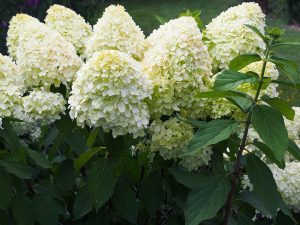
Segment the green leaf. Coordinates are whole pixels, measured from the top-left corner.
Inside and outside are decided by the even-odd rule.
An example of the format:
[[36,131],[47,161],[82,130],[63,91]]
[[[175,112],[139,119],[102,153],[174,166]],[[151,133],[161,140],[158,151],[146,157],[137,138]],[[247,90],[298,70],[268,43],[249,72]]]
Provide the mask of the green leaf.
[[286,117],[286,118],[290,120],[294,120],[295,112],[292,108],[293,107],[290,107],[289,103],[279,98],[270,98],[266,96],[263,96],[261,99],[268,104],[273,108],[282,113],[282,115]]
[[282,80],[272,80],[271,83],[275,83],[277,84],[286,86],[298,89],[300,89],[300,82],[293,82]]
[[263,141],[270,149],[274,154],[275,158],[279,161],[282,161],[287,150],[288,144],[288,135],[287,130],[285,126],[283,118],[280,112],[277,111],[268,106],[262,105],[255,105],[252,110],[252,117],[251,121],[254,128],[257,132]]
[[294,142],[290,140],[289,139],[288,152],[294,156],[296,160],[297,159],[299,162],[300,160],[300,150],[297,144]]
[[26,151],[29,157],[35,161],[35,163],[41,167],[46,169],[51,168],[51,165],[48,159],[41,153],[37,151],[29,149],[26,149]]
[[1,179],[0,180],[0,209],[4,210],[8,209],[12,202],[13,198],[12,186],[11,182],[11,178],[9,174],[7,172],[0,168]]
[[228,194],[230,190],[230,184],[228,176],[216,176],[207,178],[200,184],[195,188],[193,189],[188,197],[185,208],[185,213],[186,223],[184,224],[191,225],[197,225],[203,221],[214,217],[222,206],[225,204]]
[[61,190],[65,192],[68,192],[72,187],[75,183],[76,176],[75,171],[73,165],[73,161],[69,159],[68,159],[64,161],[59,165],[59,168],[56,173],[54,179],[54,181],[60,189]]
[[31,176],[30,169],[26,163],[20,159],[13,155],[7,155],[1,159],[0,162],[0,166],[2,166],[8,172],[22,179],[31,179]]
[[138,212],[138,200],[136,199],[136,195],[135,193],[130,186],[130,183],[127,182],[122,180],[121,182],[118,182],[117,186],[112,198],[113,205],[116,210],[117,214],[122,218],[123,218],[129,222],[136,224],[137,220]]
[[258,210],[260,212],[265,215],[269,215],[269,214],[268,210],[266,210],[262,203],[255,194],[255,193],[248,191],[242,191],[240,194],[240,199],[250,205],[254,208]]
[[53,199],[50,194],[44,193],[43,194],[37,193],[33,198],[33,210],[36,223],[37,222],[41,225],[48,225],[59,224],[59,208],[57,204]]
[[253,105],[254,103],[251,99],[243,97],[235,96],[237,97],[227,97],[226,99],[231,102],[238,107],[244,112],[248,112]]
[[100,158],[93,165],[88,178],[88,188],[92,198],[93,199],[96,210],[97,210],[105,204],[109,199],[112,195],[117,181],[117,179],[113,173],[113,171],[109,162],[104,159]]
[[89,194],[88,190],[88,186],[84,186],[84,187],[80,189],[75,197],[73,212],[74,216],[74,219],[78,219],[89,213],[93,208],[93,202]]
[[263,162],[254,154],[248,154],[246,157],[246,170],[254,189],[253,190],[255,194],[262,203],[264,207],[269,213],[273,218],[276,214],[277,210],[278,207],[279,209],[277,187],[273,177],[272,173],[267,165]]
[[261,57],[257,54],[243,54],[236,57],[230,62],[229,67],[230,70],[239,71],[248,65],[252,63],[257,62],[261,60]]
[[186,152],[185,155],[190,155],[197,152],[206,147],[227,139],[235,132],[237,128],[237,124],[235,121],[229,120],[214,120],[205,124],[202,128],[198,130],[190,142],[188,146],[187,154]]
[[32,202],[30,198],[26,195],[18,194],[16,195],[15,195],[13,203],[11,208],[12,210],[13,216],[17,224],[18,225],[33,225],[34,223],[34,219],[32,206]]
[[256,76],[251,75],[230,70],[224,70],[218,74],[216,79],[214,85],[213,89],[219,91],[223,91],[230,90],[234,88],[239,86],[241,84],[245,83],[249,83],[258,82],[259,80],[260,79]]
[[192,118],[186,118],[182,117],[178,114],[176,114],[176,117],[180,120],[193,126],[193,127],[200,128],[204,125],[205,125],[205,122],[204,121],[200,121]]
[[265,43],[267,43],[267,39],[263,33],[257,28],[254,26],[247,24],[244,25],[249,28],[253,31],[263,40],[264,40]]
[[198,94],[197,93],[197,97],[202,98],[218,98],[231,97],[238,96],[242,97],[246,97],[247,95],[241,92],[236,91],[232,91],[226,90],[228,91],[214,91],[202,92]]
[[19,150],[20,144],[18,136],[13,129],[11,125],[8,120],[4,119],[3,119],[2,123],[2,127],[0,130],[0,140],[1,138],[6,148],[14,152],[16,152]]
[[285,165],[284,157],[280,156],[279,158],[276,158],[276,156],[272,150],[266,145],[265,144],[260,142],[256,140],[255,139],[253,144],[261,150],[270,160],[276,164],[279,168],[284,169]]
[[298,67],[297,63],[283,58],[273,56],[273,57],[270,58],[270,62],[272,62],[276,65],[277,69],[278,69],[285,75],[293,82],[296,83],[298,80],[299,82],[298,71]]
[[196,187],[198,185],[203,182],[203,181],[206,177],[205,176],[198,173],[193,173],[189,172],[174,168],[170,168],[169,170],[171,174],[172,174],[176,181],[185,186],[185,187],[192,188]]
[[89,136],[87,140],[87,145],[89,148],[93,148],[92,147],[97,137],[98,133],[100,129],[100,127],[97,127],[93,129]]
[[102,147],[94,147],[80,155],[77,159],[74,160],[74,166],[77,171],[81,169],[80,168],[84,166],[92,157],[100,151],[106,148]]

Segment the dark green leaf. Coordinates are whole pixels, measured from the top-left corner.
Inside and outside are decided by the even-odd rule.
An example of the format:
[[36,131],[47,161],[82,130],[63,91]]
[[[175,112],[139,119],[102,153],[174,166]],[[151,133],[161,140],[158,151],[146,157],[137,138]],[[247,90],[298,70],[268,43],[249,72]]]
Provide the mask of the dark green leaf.
[[185,171],[184,171],[180,169],[171,168],[170,170],[169,168],[170,173],[172,174],[176,181],[180,183],[186,187],[190,188],[194,188],[205,180],[206,177],[205,176],[198,173],[193,173]]
[[195,119],[189,118],[184,118],[182,117],[178,114],[175,116],[182,121],[186,123],[191,124],[193,127],[200,128],[206,123],[204,121],[200,121]]
[[118,182],[117,186],[112,198],[113,206],[114,206],[116,210],[118,215],[122,218],[123,218],[129,222],[136,224],[137,220],[138,210],[138,204],[135,193],[130,186],[131,185],[127,182],[122,180],[121,182]]
[[230,189],[230,184],[228,176],[216,176],[214,177],[210,177],[205,179],[202,183],[192,190],[187,200],[185,210],[186,225],[197,225],[203,221],[214,217],[222,206],[226,203],[227,195]]
[[42,194],[35,194],[34,198],[33,199],[33,211],[35,219],[35,221],[39,223],[41,225],[48,225],[59,224],[59,207],[57,204],[49,194],[44,193]]
[[18,151],[20,146],[20,144],[19,139],[17,135],[13,129],[11,125],[8,121],[4,119],[2,122],[2,127],[0,130],[0,139],[2,139],[6,148],[14,152]]
[[72,160],[68,159],[68,160],[63,161],[60,165],[58,170],[54,178],[54,181],[60,189],[66,192],[70,190],[75,183],[76,174],[74,169]]
[[0,209],[5,210],[11,205],[13,198],[12,186],[11,182],[11,178],[9,174],[7,172],[0,168],[1,179],[0,180]]
[[277,208],[279,208],[277,187],[273,177],[272,173],[267,165],[263,162],[254,154],[248,154],[246,158],[247,160],[246,167],[247,173],[249,177],[254,189],[253,190],[255,194],[262,203],[262,204],[267,211],[268,211],[270,215],[275,216],[277,211]]
[[242,191],[240,194],[240,196],[241,200],[252,206],[252,207],[256,209],[260,212],[265,215],[267,215],[269,214],[268,210],[266,210],[262,203],[255,194],[255,193],[248,191]]
[[296,159],[299,161],[300,161],[300,150],[297,144],[290,140],[289,141],[288,150],[290,154],[292,154],[295,158]]
[[229,67],[230,70],[238,71],[242,69],[248,65],[250,64],[261,60],[261,57],[257,54],[244,54],[236,57],[230,62]]
[[293,82],[282,80],[272,80],[271,83],[277,83],[277,84],[286,86],[298,89],[300,89],[300,83],[298,82]]
[[188,149],[186,155],[189,155],[197,152],[206,147],[224,140],[228,139],[232,133],[233,134],[236,130],[237,128],[237,124],[235,121],[229,120],[214,120],[205,124],[202,128],[198,130],[189,144]]
[[93,129],[89,136],[87,140],[87,145],[89,148],[93,148],[92,147],[97,137],[98,133],[100,129],[101,128],[97,127]]
[[30,169],[26,163],[20,159],[13,155],[7,155],[0,160],[0,166],[2,166],[8,172],[22,179],[30,179],[31,177]]
[[15,195],[13,203],[11,208],[12,208],[13,215],[15,220],[16,220],[17,225],[33,225],[34,223],[33,211],[32,206],[32,202],[30,198],[26,195],[16,194],[18,195]]
[[266,96],[263,96],[262,99],[264,101],[268,104],[273,108],[282,113],[282,115],[286,117],[286,118],[290,120],[294,120],[295,112],[292,108],[293,107],[290,107],[289,103],[279,98],[270,98]]
[[93,156],[99,152],[99,151],[105,149],[102,147],[94,147],[80,155],[77,159],[74,160],[74,166],[77,171],[87,163]]
[[273,56],[270,60],[272,62],[276,65],[277,68],[293,82],[295,83],[298,81],[299,81],[298,71],[298,67],[297,63],[283,58]]
[[29,149],[26,149],[26,151],[29,157],[34,160],[35,163],[41,167],[47,169],[47,168],[51,168],[51,165],[48,159],[41,153],[37,151]]
[[262,105],[255,105],[252,110],[253,113],[251,121],[254,128],[257,132],[263,141],[273,152],[275,157],[278,161],[282,161],[288,146],[288,135],[287,130],[285,126],[283,118],[280,112],[277,111],[268,106]]
[[256,76],[251,75],[230,70],[223,70],[223,71],[219,73],[216,79],[214,84],[213,89],[219,91],[223,91],[230,90],[234,88],[239,86],[241,84],[245,83],[249,83],[258,82],[259,80],[260,79]]
[[80,189],[75,197],[73,212],[74,216],[74,219],[78,219],[92,211],[93,207],[93,202],[89,194],[87,185],[86,187],[85,185],[84,187]]
[[227,97],[226,99],[231,102],[238,107],[244,112],[248,112],[253,105],[253,101],[252,100],[248,98],[242,97],[236,96],[238,97]]
[[96,210],[97,210],[107,202],[112,195],[117,181],[117,179],[113,173],[111,166],[107,160],[100,158],[93,165],[89,175],[88,182],[88,188],[92,198],[93,199]]
[[255,139],[253,144],[261,150],[267,157],[279,167],[282,169],[284,169],[285,165],[284,157],[280,156],[279,158],[276,158],[276,156],[272,150],[266,145],[265,144],[260,142],[256,140]]

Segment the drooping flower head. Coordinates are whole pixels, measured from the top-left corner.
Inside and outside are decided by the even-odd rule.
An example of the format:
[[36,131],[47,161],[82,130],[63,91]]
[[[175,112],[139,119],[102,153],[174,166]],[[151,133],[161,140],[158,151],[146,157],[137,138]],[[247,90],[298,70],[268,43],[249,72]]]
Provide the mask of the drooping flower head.
[[229,8],[227,11],[223,12],[217,17],[212,20],[206,27],[205,37],[209,40],[205,42],[209,48],[209,52],[213,59],[214,67],[215,70],[228,68],[229,62],[234,58],[240,54],[251,53],[261,53],[265,48],[265,42],[253,31],[244,25],[246,24],[254,26],[264,34],[265,22],[265,16],[257,3],[243,3],[243,4]]
[[57,31],[67,40],[73,44],[79,54],[83,54],[85,48],[85,44],[86,40],[92,33],[92,29],[89,24],[85,22],[84,18],[79,15],[72,10],[63,6],[59,5],[52,5],[47,11],[47,15],[45,21],[46,25],[52,29]]
[[132,58],[128,54],[114,50],[106,50],[94,54],[78,72],[77,78],[73,84],[71,95],[69,99],[70,109],[70,114],[71,118],[76,118],[78,125],[83,126],[85,123],[90,126],[101,126],[106,130],[112,130],[113,137],[130,133],[135,137],[144,135],[144,129],[147,128],[149,121],[149,114],[147,105],[145,100],[151,96],[152,92],[152,84],[146,75],[142,73],[141,64]]
[[65,109],[66,101],[63,96],[59,93],[56,93],[48,92],[44,90],[34,90],[29,93],[29,95],[22,97],[22,103],[23,109],[25,113],[31,120],[32,121],[37,121],[41,123],[42,124],[48,124],[52,123],[57,120],[60,119],[60,114],[64,114]]
[[[21,73],[25,78],[25,82],[28,87],[36,87],[43,86],[48,87],[52,85],[58,86],[62,83],[66,85],[71,82],[72,82],[77,71],[80,67],[82,63],[81,59],[77,56],[76,51],[73,45],[62,37],[58,32],[52,30],[42,23],[34,21],[28,20],[28,23],[21,22],[19,26],[23,25],[24,27],[18,36],[18,42],[16,48],[16,59]],[[16,21],[15,25],[18,25]]]
[[39,21],[39,20],[26,14],[18,14],[13,17],[12,18],[9,23],[9,28],[7,32],[7,42],[8,52],[11,58],[15,60],[16,60],[16,54],[17,48],[19,44],[19,37],[21,33],[25,32],[31,32],[27,29],[30,29],[30,27],[38,26],[40,22]]
[[150,111],[153,116],[170,115],[175,111],[180,111],[184,114],[189,113],[189,116],[202,116],[204,111],[204,104],[205,100],[195,97],[201,91],[207,91],[212,68],[211,64],[212,62],[206,47],[202,44],[202,35],[193,17],[180,17],[165,24],[155,31],[146,39],[150,47],[145,53],[143,63],[145,72],[149,74],[150,78],[154,84],[154,91],[152,99],[149,103]]
[[93,27],[93,32],[92,36],[88,39],[86,47],[86,56],[89,57],[95,52],[103,50],[118,50],[124,52],[138,60],[142,58],[145,47],[145,38],[143,33],[139,27],[135,23],[129,14],[125,10],[123,6],[117,5],[111,5],[105,9],[103,15]]
[[151,125],[149,131],[151,137],[150,148],[151,152],[158,152],[164,159],[168,160],[172,159],[178,162],[183,166],[189,170],[189,171],[198,170],[200,166],[206,165],[210,162],[212,152],[210,147],[207,148],[194,155],[188,156],[183,156],[187,149],[189,143],[194,135],[193,127],[184,122],[180,121],[176,118],[171,118],[167,121],[155,120]]

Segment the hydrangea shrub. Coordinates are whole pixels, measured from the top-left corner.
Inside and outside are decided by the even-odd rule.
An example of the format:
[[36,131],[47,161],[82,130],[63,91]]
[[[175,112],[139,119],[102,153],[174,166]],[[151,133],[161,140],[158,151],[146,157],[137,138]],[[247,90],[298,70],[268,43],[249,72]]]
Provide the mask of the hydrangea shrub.
[[294,62],[276,55],[276,47],[289,45],[300,46],[299,42],[285,42],[282,38],[283,31],[278,28],[266,28],[265,17],[257,3],[243,3],[222,13],[204,27],[199,17],[200,11],[187,12],[163,24],[147,38],[121,5],[112,5],[106,8],[102,16],[93,27],[74,11],[59,5],[49,7],[44,23],[28,15],[18,14],[10,20],[7,41],[9,56],[0,55],[0,225],[91,225],[95,224],[112,225],[220,225],[291,225],[300,223],[300,108],[285,100],[279,90],[280,85],[293,89],[300,89],[298,69]]

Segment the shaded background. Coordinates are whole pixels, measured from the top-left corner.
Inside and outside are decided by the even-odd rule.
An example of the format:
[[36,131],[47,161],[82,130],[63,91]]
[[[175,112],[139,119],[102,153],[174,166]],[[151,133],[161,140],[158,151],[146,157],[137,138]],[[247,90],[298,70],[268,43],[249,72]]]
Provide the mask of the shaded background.
[[[212,18],[216,16],[229,7],[239,4],[244,0],[0,0],[0,51],[3,55],[7,53],[5,42],[9,19],[17,13],[26,13],[38,18],[43,21],[48,7],[53,4],[60,4],[68,7],[80,14],[92,25],[96,23],[98,18],[102,15],[104,8],[111,4],[119,4],[123,5],[133,18],[137,24],[141,27],[145,34],[148,35],[161,24],[156,18],[157,16],[166,20],[178,17],[180,13],[187,9],[194,10],[202,10],[201,18],[205,24],[209,23]],[[300,0],[255,0],[260,3],[267,15],[267,24],[271,26],[279,26],[287,30],[283,38],[290,41],[300,41]],[[278,48],[278,54],[297,62],[300,68],[300,49],[293,47]],[[300,105],[300,94],[290,91],[286,98],[293,99],[294,104]]]

